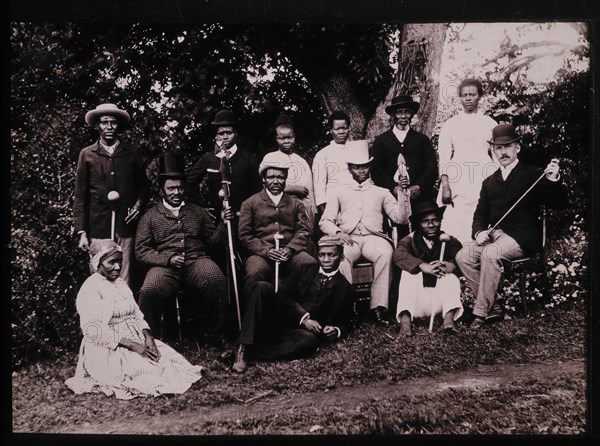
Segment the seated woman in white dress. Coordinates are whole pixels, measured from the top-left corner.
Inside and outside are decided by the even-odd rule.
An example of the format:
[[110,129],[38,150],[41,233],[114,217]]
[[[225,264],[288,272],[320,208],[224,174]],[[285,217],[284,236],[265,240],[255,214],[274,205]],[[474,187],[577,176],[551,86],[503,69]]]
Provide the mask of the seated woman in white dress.
[[129,399],[139,396],[157,396],[161,394],[181,394],[190,388],[192,384],[201,378],[202,367],[192,365],[176,351],[159,340],[154,339],[128,285],[119,276],[122,259],[121,249],[112,239],[93,242],[89,250],[93,273],[83,284],[77,296],[76,305],[83,334],[75,376],[66,380],[65,384],[77,394],[102,392],[108,396],[113,395],[119,399]]

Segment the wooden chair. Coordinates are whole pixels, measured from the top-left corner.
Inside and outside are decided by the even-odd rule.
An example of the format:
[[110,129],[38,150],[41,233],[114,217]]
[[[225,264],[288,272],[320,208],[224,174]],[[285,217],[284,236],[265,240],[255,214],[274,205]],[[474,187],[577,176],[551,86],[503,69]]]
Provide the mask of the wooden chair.
[[[195,317],[186,315],[186,312],[182,310],[181,302],[185,299],[184,290],[180,289],[175,295],[171,304],[167,306],[167,307],[161,316],[160,339],[164,341],[169,328],[176,326],[177,332],[177,343],[179,348],[183,348],[184,337],[184,327],[189,327],[190,324],[197,323]],[[199,352],[200,350],[199,343],[195,336],[192,337]]]
[[547,279],[545,271],[546,260],[545,251],[547,236],[546,210],[543,207],[541,212],[542,228],[542,248],[540,252],[533,256],[511,261],[503,261],[505,273],[516,275],[519,285],[519,291],[521,302],[521,309],[522,315],[526,317],[528,312],[526,281],[526,276],[529,271],[536,268],[536,263],[540,261],[541,267],[541,271],[536,275],[541,275],[542,283],[542,295],[546,300],[547,288]]

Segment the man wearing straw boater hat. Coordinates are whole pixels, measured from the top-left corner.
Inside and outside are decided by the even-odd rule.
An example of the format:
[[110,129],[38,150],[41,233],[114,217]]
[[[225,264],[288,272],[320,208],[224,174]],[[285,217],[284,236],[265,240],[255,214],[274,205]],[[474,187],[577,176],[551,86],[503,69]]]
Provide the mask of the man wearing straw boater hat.
[[504,318],[501,295],[496,294],[502,271],[502,259],[510,261],[530,256],[542,248],[542,228],[538,219],[541,204],[556,208],[564,208],[567,203],[566,188],[559,182],[560,178],[558,160],[553,159],[544,170],[524,164],[517,156],[521,149],[519,142],[521,138],[516,132],[515,127],[509,124],[501,124],[493,128],[490,144],[500,167],[483,181],[477,206],[473,217],[472,236],[475,241],[466,243],[455,258],[473,293],[476,297],[471,327],[477,329],[488,323],[500,321]]
[[86,250],[93,241],[101,239],[113,239],[123,248],[123,258],[121,276],[130,286],[130,266],[133,255],[133,237],[135,233],[137,220],[147,201],[150,187],[141,155],[136,147],[120,140],[119,133],[129,125],[130,117],[127,111],[119,109],[115,104],[105,103],[86,113],[85,122],[99,132],[99,139],[93,144],[82,149],[79,155],[77,166],[74,197],[74,230],[79,236],[79,248]]
[[184,201],[184,190],[185,178],[183,157],[174,153],[165,153],[159,159],[159,180],[161,200],[145,213],[140,220],[136,236],[135,251],[138,260],[149,268],[140,291],[139,305],[154,335],[160,337],[160,322],[165,306],[181,288],[191,292],[186,294],[194,299],[190,306],[199,313],[201,307],[210,322],[213,337],[216,342],[223,340],[225,326],[227,289],[225,277],[215,262],[210,258],[210,254],[225,243],[225,225],[224,220],[231,219],[233,214],[230,208],[223,210],[219,224],[215,227],[212,218],[205,209],[195,204]]
[[387,324],[385,316],[388,307],[391,276],[393,244],[391,239],[383,232],[383,222],[384,212],[395,224],[405,217],[405,207],[400,205],[389,190],[374,185],[370,177],[371,163],[373,159],[368,152],[368,144],[366,140],[347,141],[346,148],[346,161],[353,181],[346,186],[334,189],[328,197],[324,212],[319,223],[321,231],[327,235],[338,235],[343,242],[345,259],[342,263],[340,269],[343,275],[352,283],[352,266],[362,255],[373,263],[373,277],[370,306],[373,317],[378,323]]
[[460,283],[456,274],[459,272],[455,260],[456,253],[462,248],[461,243],[453,237],[441,231],[442,221],[446,206],[438,207],[433,200],[418,203],[412,210],[410,221],[414,231],[399,241],[393,256],[394,263],[404,271],[400,278],[396,316],[400,326],[400,335],[412,336],[412,321],[414,317],[430,316],[430,331],[435,314],[441,312],[444,318],[443,327],[444,331],[455,331],[454,321],[462,315],[463,309],[460,298]]
[[235,214],[239,211],[242,202],[255,193],[261,190],[262,184],[258,171],[258,162],[255,156],[240,145],[238,139],[238,121],[232,110],[219,110],[211,123],[214,134],[214,144],[207,153],[205,153],[191,169],[186,181],[186,193],[188,200],[197,204],[201,203],[212,211],[214,215],[218,218],[223,205],[223,201],[219,194],[222,188],[221,162],[223,159],[226,176],[230,182],[229,188],[230,192],[229,203]]

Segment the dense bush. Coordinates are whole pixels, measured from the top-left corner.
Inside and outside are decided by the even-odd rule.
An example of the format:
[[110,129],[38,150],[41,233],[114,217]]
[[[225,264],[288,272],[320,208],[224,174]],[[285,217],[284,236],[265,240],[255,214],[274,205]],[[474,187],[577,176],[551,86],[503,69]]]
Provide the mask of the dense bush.
[[[323,111],[302,74],[289,69],[279,83],[249,88],[246,72],[230,72],[213,48],[222,44],[223,36],[208,27],[188,33],[180,48],[176,44],[180,32],[169,27],[153,30],[132,26],[116,25],[102,34],[92,25],[58,24],[12,24],[11,29],[11,251],[13,361],[15,365],[34,358],[76,348],[80,337],[74,304],[77,291],[89,273],[86,255],[78,250],[72,232],[72,201],[75,165],[78,151],[96,138],[95,132],[85,125],[82,116],[100,102],[115,102],[131,111],[133,125],[124,137],[140,145],[149,163],[148,173],[155,176],[155,167],[151,162],[158,152],[165,150],[183,151],[191,164],[200,154],[199,146],[208,140],[207,125],[215,108],[225,105],[248,111],[255,133],[269,126],[279,109],[297,110],[295,116],[304,126],[309,159],[324,140]],[[490,94],[499,97],[492,114],[523,126],[526,131],[524,142],[533,151],[543,151],[543,156],[534,160],[545,164],[550,157],[561,156],[564,178],[569,188],[572,206],[567,212],[549,214],[552,241],[549,247],[548,263],[553,294],[546,306],[549,310],[584,295],[588,285],[585,269],[587,246],[588,161],[589,157],[587,116],[589,80],[585,73],[565,74],[556,83],[532,94],[524,88],[490,82]],[[154,89],[153,76],[179,76],[169,95],[168,107],[159,112],[154,106],[166,92]],[[227,54],[228,60],[242,60],[247,47],[237,40]],[[214,79],[228,79],[223,85],[211,85]],[[258,151],[264,151],[265,140],[257,140]],[[287,63],[282,56],[280,68]],[[530,299],[538,299],[533,291]],[[142,77],[140,70],[150,74]]]

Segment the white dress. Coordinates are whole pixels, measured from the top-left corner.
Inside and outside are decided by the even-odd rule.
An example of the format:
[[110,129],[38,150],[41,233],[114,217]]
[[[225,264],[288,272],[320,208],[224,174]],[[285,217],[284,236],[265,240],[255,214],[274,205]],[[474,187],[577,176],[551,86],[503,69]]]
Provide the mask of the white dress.
[[[489,142],[492,136],[492,130],[497,124],[492,118],[480,112],[467,114],[462,111],[457,115],[451,118],[444,124],[440,132],[438,145],[439,163],[439,173],[448,175],[454,206],[448,205],[444,214],[442,229],[464,243],[471,240],[471,231],[474,213],[478,200],[483,180],[498,168],[498,164],[488,154]],[[441,206],[441,185],[437,201]]]
[[94,273],[84,282],[77,296],[76,305],[83,334],[75,376],[64,382],[75,394],[103,392],[107,396],[114,395],[118,399],[129,399],[139,396],[157,396],[161,394],[180,394],[190,388],[193,383],[201,378],[202,367],[192,365],[181,355],[173,349],[159,340],[155,341],[161,357],[157,363],[124,347],[118,345],[121,339],[130,339],[143,345],[145,338],[142,330],[149,328],[127,284],[120,277],[112,283],[99,273]]
[[332,141],[329,145],[318,151],[313,160],[312,169],[316,205],[326,204],[328,195],[334,189],[340,186],[350,185],[353,179],[348,169],[346,160],[347,156],[345,149],[345,145],[340,145]]

